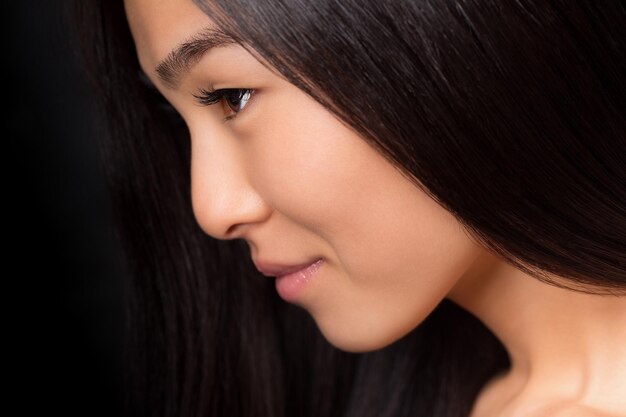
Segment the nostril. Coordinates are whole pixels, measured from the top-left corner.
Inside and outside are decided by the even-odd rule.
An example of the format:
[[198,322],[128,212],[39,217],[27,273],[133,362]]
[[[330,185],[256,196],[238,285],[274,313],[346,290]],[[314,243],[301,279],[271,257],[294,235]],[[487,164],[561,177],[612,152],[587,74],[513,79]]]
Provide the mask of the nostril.
[[226,231],[225,234],[226,239],[235,239],[240,237],[242,233],[242,229],[245,225],[241,223],[239,223],[231,225]]
[[225,235],[228,239],[229,238],[235,234],[235,230],[237,227],[237,225],[233,225],[229,227],[228,228],[226,232],[225,231]]

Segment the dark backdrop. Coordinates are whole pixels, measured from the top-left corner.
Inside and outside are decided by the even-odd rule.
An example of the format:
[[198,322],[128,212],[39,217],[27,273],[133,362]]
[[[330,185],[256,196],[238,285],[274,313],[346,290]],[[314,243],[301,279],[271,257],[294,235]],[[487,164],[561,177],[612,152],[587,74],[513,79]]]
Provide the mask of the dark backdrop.
[[41,0],[37,1],[14,1],[3,7],[3,104],[7,109],[9,148],[3,150],[4,180],[11,192],[4,194],[4,243],[8,249],[3,270],[5,320],[7,325],[3,344],[7,349],[9,390],[4,393],[18,408],[9,412],[21,416],[57,413],[62,416],[114,416],[119,414],[120,369],[121,287],[124,274],[120,265],[119,247],[113,236],[103,180],[98,163],[97,143],[99,120],[83,74],[65,14],[66,1]]

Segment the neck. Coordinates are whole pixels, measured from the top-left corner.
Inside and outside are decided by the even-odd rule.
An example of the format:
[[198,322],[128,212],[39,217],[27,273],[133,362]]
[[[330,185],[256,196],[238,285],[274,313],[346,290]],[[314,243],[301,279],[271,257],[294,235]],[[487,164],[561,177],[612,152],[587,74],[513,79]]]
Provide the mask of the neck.
[[593,295],[567,290],[541,282],[488,253],[478,258],[470,273],[461,279],[448,295],[450,299],[480,319],[499,339],[508,351],[512,366],[501,382],[506,381],[511,397],[517,398],[539,396],[543,398],[560,398],[585,404],[603,403],[604,408],[624,407],[624,401],[619,393],[626,383],[626,296]]

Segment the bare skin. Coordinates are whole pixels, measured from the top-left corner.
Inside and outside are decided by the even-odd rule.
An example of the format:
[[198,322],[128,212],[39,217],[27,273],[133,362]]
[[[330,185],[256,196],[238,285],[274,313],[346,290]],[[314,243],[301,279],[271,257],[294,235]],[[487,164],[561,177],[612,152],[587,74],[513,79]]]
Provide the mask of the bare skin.
[[506,374],[497,376],[484,388],[475,405],[471,417],[625,416],[626,412],[626,309],[625,297],[591,295],[574,292],[545,284],[488,255],[476,261],[480,266],[462,278],[447,296],[481,319],[504,344],[511,358],[512,367]]
[[[217,239],[246,239],[254,260],[296,265],[322,256],[324,263],[297,302],[310,313],[329,342],[346,351],[363,352],[381,348],[395,342],[419,325],[443,298],[449,298],[481,319],[502,340],[512,359],[511,371],[490,381],[478,397],[471,417],[626,416],[626,365],[626,298],[580,294],[544,284],[505,263],[474,242],[453,216],[428,197],[362,139],[311,98],[257,60],[239,44],[210,50],[181,77],[176,88],[166,86],[154,70],[170,51],[214,23],[189,0],[125,0],[125,5],[140,64],[149,78],[184,119],[189,129],[192,151],[191,172],[193,209],[200,228]],[[224,105],[200,106],[192,94],[211,85],[215,88],[250,88],[256,91],[232,120],[223,120],[233,112]]]

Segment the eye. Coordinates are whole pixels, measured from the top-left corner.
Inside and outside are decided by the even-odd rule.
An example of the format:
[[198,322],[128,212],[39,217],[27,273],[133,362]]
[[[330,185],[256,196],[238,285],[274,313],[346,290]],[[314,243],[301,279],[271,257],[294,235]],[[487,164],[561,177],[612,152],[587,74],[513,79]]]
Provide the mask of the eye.
[[220,89],[212,91],[211,90],[201,89],[199,94],[194,94],[194,96],[201,105],[207,106],[212,105],[224,100],[225,108],[223,110],[233,112],[225,117],[226,121],[236,117],[247,105],[255,90],[251,89],[233,88],[228,88],[226,89]]

